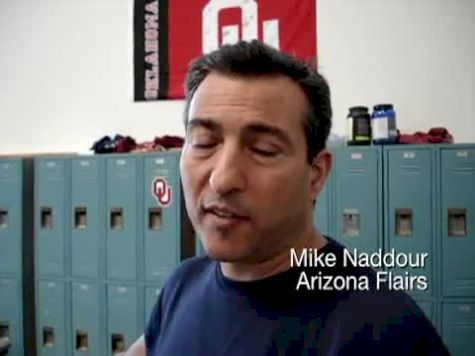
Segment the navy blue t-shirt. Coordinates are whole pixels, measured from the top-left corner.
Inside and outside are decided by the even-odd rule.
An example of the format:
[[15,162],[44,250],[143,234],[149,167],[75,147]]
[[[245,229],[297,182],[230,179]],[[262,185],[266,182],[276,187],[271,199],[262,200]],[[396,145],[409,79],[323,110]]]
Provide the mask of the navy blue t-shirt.
[[[387,288],[376,288],[375,271],[369,268],[342,266],[343,246],[328,238],[328,242],[318,253],[334,253],[338,258],[338,266],[322,268],[294,268],[274,276],[257,281],[247,282],[236,282],[225,277],[218,263],[206,257],[196,257],[186,261],[174,272],[164,287],[152,312],[145,334],[148,355],[172,356],[256,355],[445,355],[449,354],[433,326],[413,300],[404,292],[391,291]],[[317,275],[320,270],[322,275],[341,276],[367,276],[371,282],[370,290],[340,290],[326,291],[296,287],[302,272],[310,277]]]

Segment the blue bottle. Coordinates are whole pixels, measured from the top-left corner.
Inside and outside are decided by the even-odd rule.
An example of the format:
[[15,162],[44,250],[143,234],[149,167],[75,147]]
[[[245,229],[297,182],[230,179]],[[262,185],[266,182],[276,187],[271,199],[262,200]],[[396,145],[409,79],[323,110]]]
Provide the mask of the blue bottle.
[[371,118],[372,138],[374,144],[391,144],[396,143],[398,134],[397,132],[396,119],[396,113],[394,109],[392,104],[378,104],[373,107],[373,112]]

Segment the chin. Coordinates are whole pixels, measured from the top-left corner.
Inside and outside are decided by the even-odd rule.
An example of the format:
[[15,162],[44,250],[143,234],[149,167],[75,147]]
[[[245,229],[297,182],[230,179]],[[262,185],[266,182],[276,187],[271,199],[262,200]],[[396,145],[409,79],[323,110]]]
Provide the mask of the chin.
[[219,262],[233,263],[242,262],[250,258],[249,254],[235,246],[231,245],[224,244],[217,242],[212,243],[205,243],[205,250],[208,257]]

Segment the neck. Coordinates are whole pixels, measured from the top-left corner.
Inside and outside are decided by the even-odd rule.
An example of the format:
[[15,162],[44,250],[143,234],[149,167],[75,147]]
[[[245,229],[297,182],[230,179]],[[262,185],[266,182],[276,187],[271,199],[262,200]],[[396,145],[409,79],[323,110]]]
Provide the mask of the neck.
[[286,246],[277,253],[273,255],[269,258],[259,262],[251,263],[220,262],[221,269],[224,275],[228,278],[237,281],[251,281],[258,280],[272,276],[285,271],[291,268],[290,263],[290,250],[293,248],[297,252],[306,248],[314,248],[318,249],[323,247],[327,242],[325,238],[316,230],[313,229],[310,233],[299,239],[292,246]]

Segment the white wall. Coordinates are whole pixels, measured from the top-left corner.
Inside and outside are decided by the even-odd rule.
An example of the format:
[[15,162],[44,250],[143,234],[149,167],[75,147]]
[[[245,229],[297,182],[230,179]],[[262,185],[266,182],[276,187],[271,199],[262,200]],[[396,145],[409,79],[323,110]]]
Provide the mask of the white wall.
[[[149,103],[133,103],[132,98],[132,0],[83,0],[79,2],[68,0],[18,0],[0,1],[0,154],[35,152],[87,152],[94,140],[106,134],[121,133],[131,135],[140,141],[153,139],[156,135],[171,134],[183,135],[181,112],[183,105],[182,101],[165,101]],[[357,104],[372,105],[379,102],[392,102],[396,106],[399,127],[404,131],[426,130],[433,126],[447,126],[458,142],[475,141],[475,17],[475,0],[318,0],[319,60],[322,71],[329,79],[333,94],[334,118],[334,132],[344,134],[348,106]]]
[[374,105],[379,102],[394,102],[398,118],[398,126],[403,132],[426,131],[433,126],[446,126],[453,134],[456,142],[475,142],[475,0],[318,0],[319,55],[322,72],[328,77],[333,91],[334,127],[336,132],[344,132],[344,120],[349,106],[356,104]]

